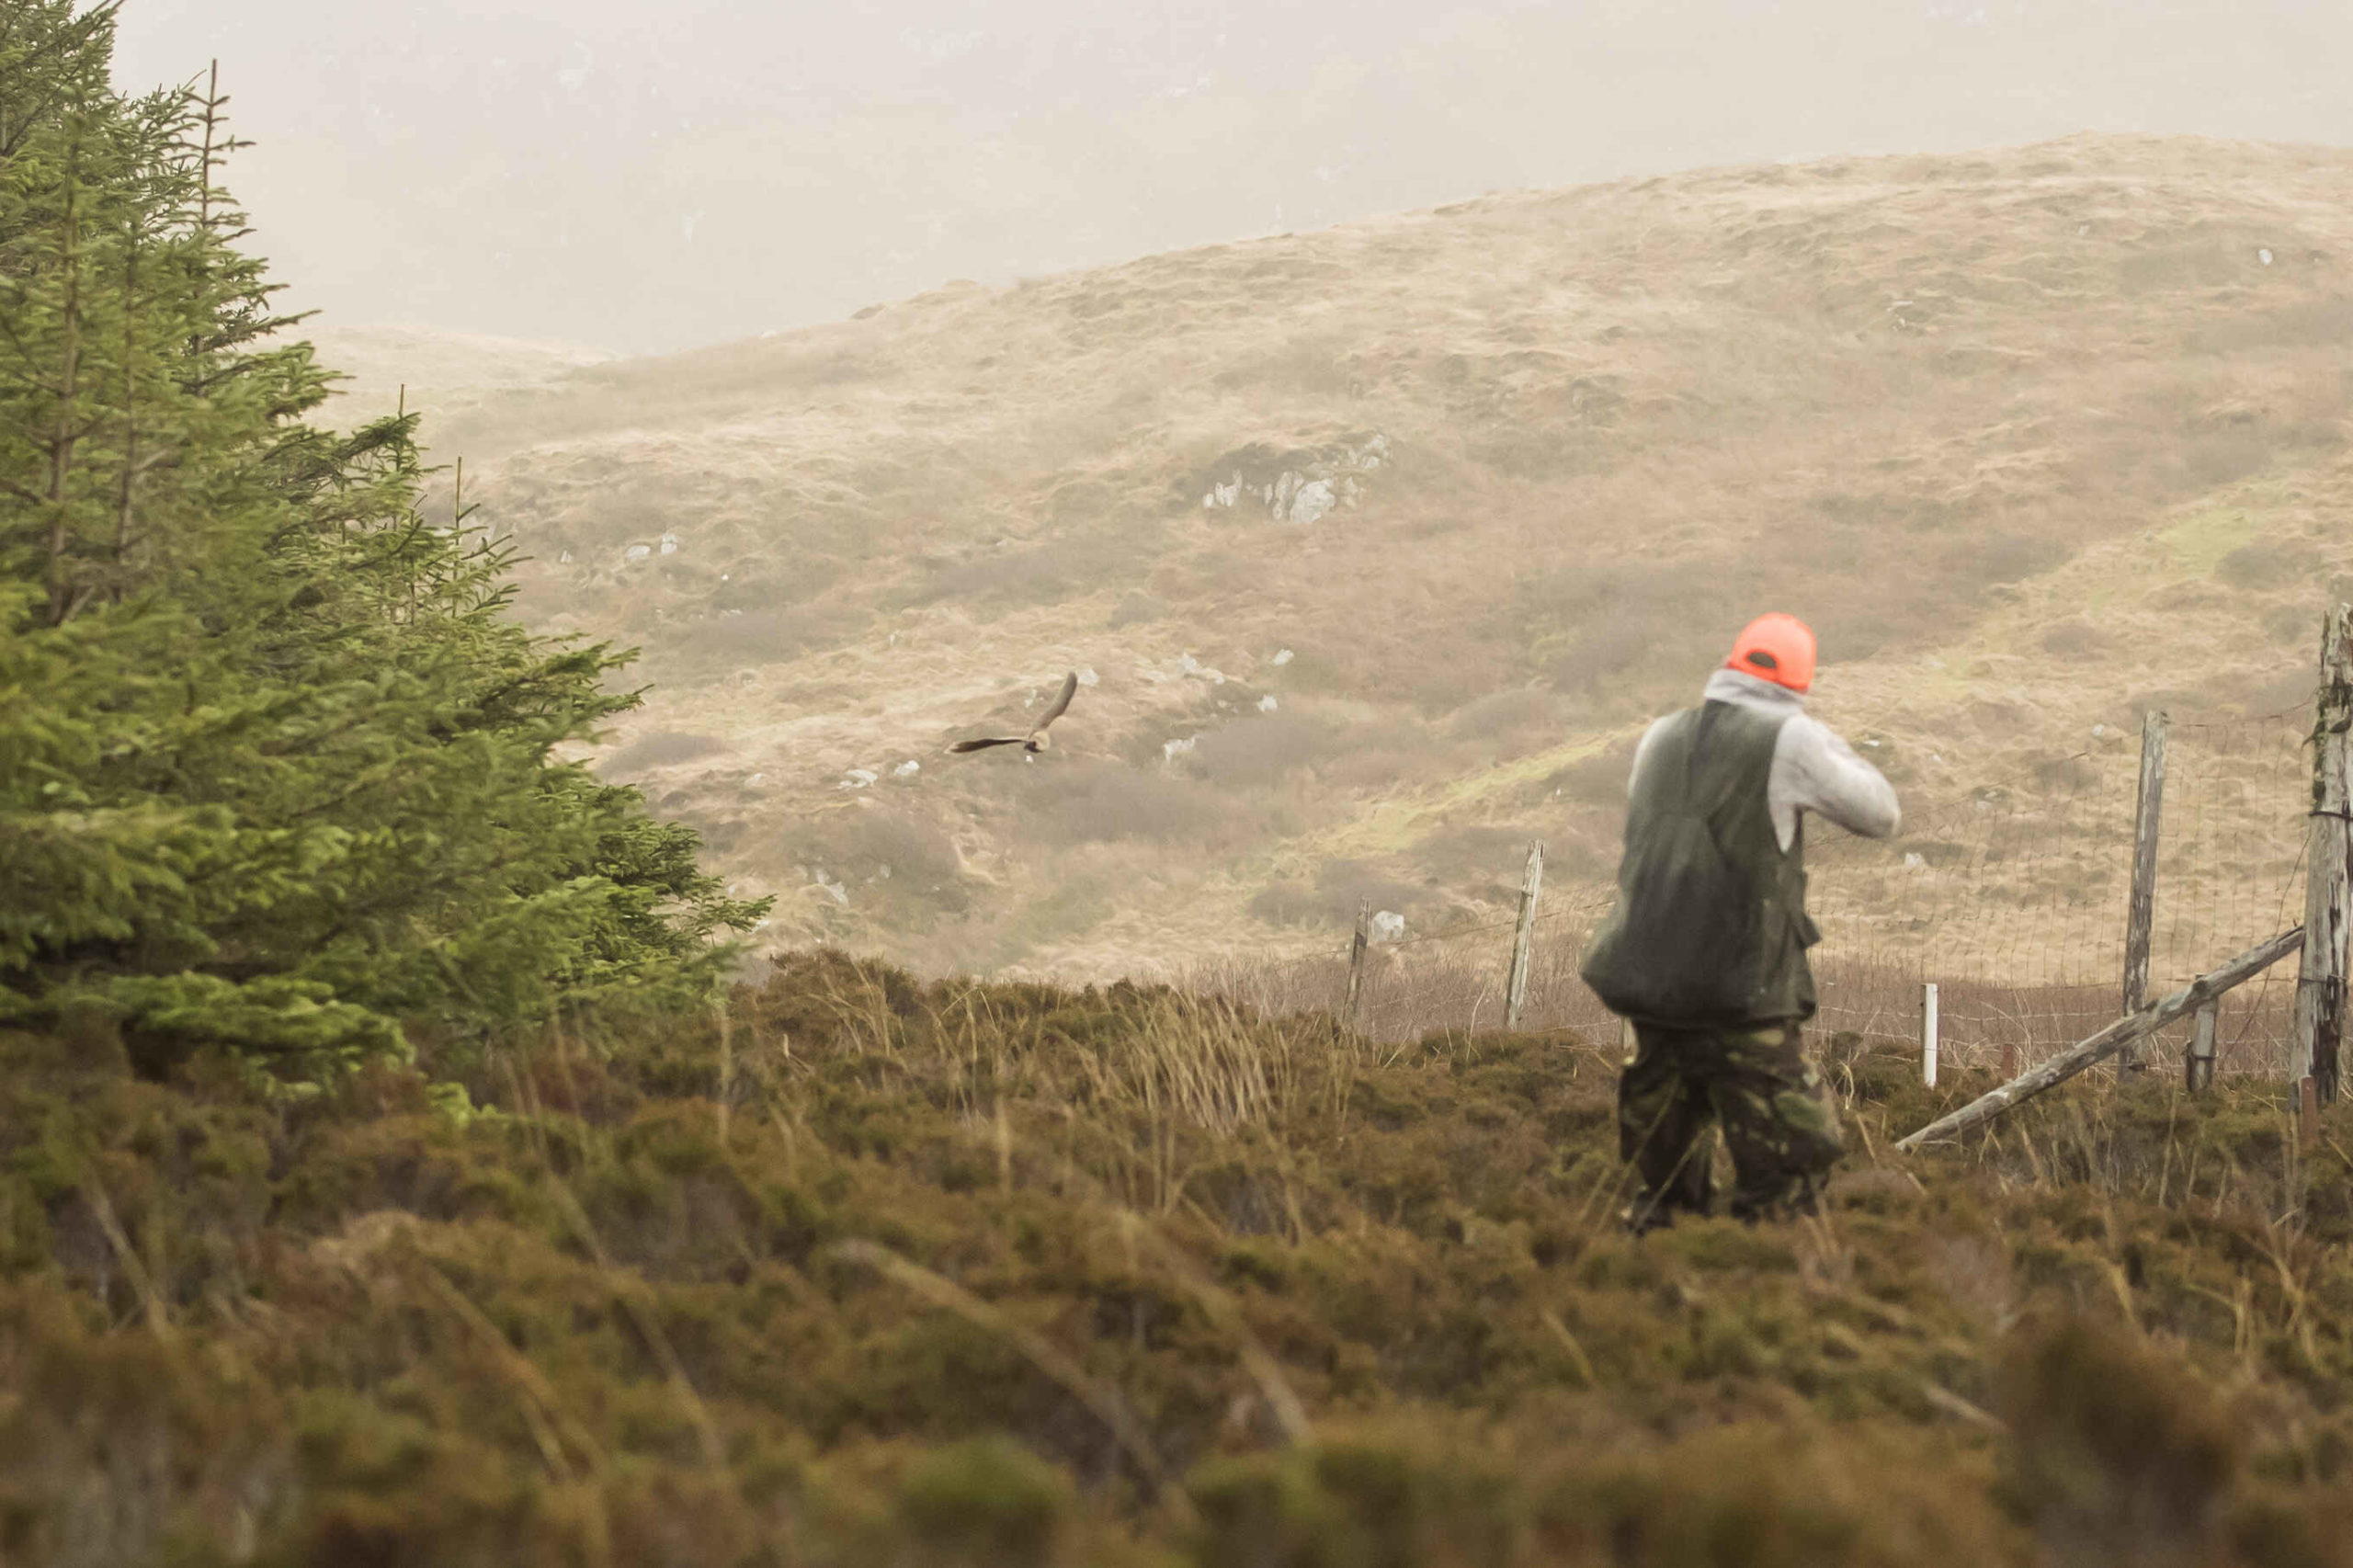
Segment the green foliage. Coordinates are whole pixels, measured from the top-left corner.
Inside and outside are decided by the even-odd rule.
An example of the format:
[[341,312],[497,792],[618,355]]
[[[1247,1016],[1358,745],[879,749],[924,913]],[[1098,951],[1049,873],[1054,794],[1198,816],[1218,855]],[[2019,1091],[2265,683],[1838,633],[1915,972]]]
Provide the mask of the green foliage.
[[725,1036],[710,1010],[543,1039],[449,1082],[382,1059],[294,1102],[204,1058],[145,1082],[84,1040],[0,1032],[0,1547],[13,1562],[841,1564],[1263,1564],[1272,1568],[1893,1568],[1921,1563],[2353,1564],[2353,1181],[2337,1107],[2312,1165],[2281,1142],[2276,1085],[2236,1081],[2198,1103],[2150,1083],[2074,1083],[2018,1110],[1996,1140],[1881,1165],[1891,1139],[1972,1085],[1928,1091],[1893,1057],[1857,1063],[1856,1148],[1818,1220],[1749,1227],[1714,1218],[1631,1239],[1616,1225],[1610,1058],[1571,1035],[1435,1037],[1409,1050],[1350,1040],[1322,1019],[1252,1019],[1168,990],[938,983],[821,953],[732,998]]
[[1004,1437],[979,1437],[937,1450],[914,1466],[902,1483],[896,1509],[913,1537],[923,1545],[926,1561],[942,1564],[970,1564],[972,1568],[1034,1568],[1055,1562],[1070,1523],[1073,1490],[1066,1475]]
[[0,28],[0,1016],[34,1023],[92,1008],[116,1018],[142,1060],[159,1063],[207,1042],[260,1055],[298,1077],[403,1047],[404,1025],[429,1022],[444,1039],[475,1039],[544,1018],[554,1006],[665,985],[708,993],[722,958],[712,937],[759,918],[696,869],[696,838],[558,755],[635,699],[607,689],[623,654],[532,637],[506,618],[508,551],[457,513],[435,522],[417,510],[426,472],[406,415],[343,436],[304,424],[331,380],[274,309],[261,262],[236,250],[243,222],[214,178],[231,142],[213,90],[120,97],[106,82],[111,17],[54,4],[13,7]]

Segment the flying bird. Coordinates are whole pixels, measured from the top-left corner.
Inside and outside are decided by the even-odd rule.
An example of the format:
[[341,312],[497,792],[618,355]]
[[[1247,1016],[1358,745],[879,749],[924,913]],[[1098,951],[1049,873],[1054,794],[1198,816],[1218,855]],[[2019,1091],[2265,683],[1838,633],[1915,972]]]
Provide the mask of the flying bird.
[[951,755],[971,753],[996,746],[1018,744],[1032,756],[1046,751],[1050,744],[1048,727],[1068,709],[1078,686],[1078,676],[1074,671],[1066,676],[1057,695],[1028,735],[979,738],[958,743],[948,748]]

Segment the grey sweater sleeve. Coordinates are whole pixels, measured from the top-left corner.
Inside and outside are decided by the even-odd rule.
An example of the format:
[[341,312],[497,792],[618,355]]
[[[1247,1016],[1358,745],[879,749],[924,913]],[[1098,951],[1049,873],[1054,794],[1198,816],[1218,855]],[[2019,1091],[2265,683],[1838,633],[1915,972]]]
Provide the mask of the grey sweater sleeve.
[[1768,802],[1784,848],[1794,839],[1798,812],[1811,811],[1859,835],[1881,839],[1893,835],[1901,824],[1900,806],[1892,785],[1837,734],[1807,714],[1793,715],[1780,731],[1768,779]]

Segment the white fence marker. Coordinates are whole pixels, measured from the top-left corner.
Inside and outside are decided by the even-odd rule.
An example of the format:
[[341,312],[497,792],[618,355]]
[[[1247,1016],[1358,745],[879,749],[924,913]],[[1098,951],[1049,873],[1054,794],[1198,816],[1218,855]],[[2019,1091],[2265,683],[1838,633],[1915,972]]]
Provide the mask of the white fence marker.
[[1938,985],[1935,983],[1925,983],[1923,986],[1921,1041],[1923,1080],[1927,1087],[1934,1088],[1938,1084],[1939,1020],[1938,1016]]

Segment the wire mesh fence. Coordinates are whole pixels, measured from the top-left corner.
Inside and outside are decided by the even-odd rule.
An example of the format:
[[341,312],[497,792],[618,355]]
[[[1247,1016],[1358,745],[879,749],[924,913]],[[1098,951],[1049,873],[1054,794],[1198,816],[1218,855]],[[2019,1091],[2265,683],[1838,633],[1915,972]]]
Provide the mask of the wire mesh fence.
[[[1908,806],[1903,830],[1889,841],[1868,841],[1809,821],[1810,905],[1825,938],[1814,953],[1823,1034],[1916,1040],[1924,983],[1938,985],[1941,1059],[1951,1066],[2023,1069],[2089,1035],[2124,1012],[2122,983],[2140,756],[2127,739],[2103,736],[2107,744],[2038,764],[2019,788],[1983,788],[1961,799]],[[2300,919],[2312,717],[2308,708],[2250,718],[2169,727],[2146,995],[2161,995]],[[1353,1014],[1358,1030],[1376,1040],[1408,1040],[1437,1031],[1502,1028],[1516,918],[1470,917],[1449,928],[1370,943],[1358,969]],[[1614,890],[1604,883],[1548,884],[1535,921],[1523,1028],[1572,1028],[1597,1045],[1619,1039],[1619,1023],[1577,976],[1578,960]],[[1343,949],[1286,960],[1231,960],[1199,971],[1191,982],[1264,1011],[1349,1011],[1350,954]],[[2251,1074],[2284,1072],[2295,982],[2292,966],[2279,965],[2223,1000],[2218,1034],[2219,1071]],[[2192,1026],[2185,1019],[2142,1047],[2142,1062],[2176,1070]]]
[[[1871,1035],[1915,1030],[1921,984],[1938,984],[1942,1057],[1961,1066],[2028,1065],[2099,1028],[2125,1010],[2122,989],[2140,754],[2128,744],[2046,763],[2033,790],[1990,790],[1911,812],[1900,837],[1883,844],[1828,834],[1809,853],[1818,922],[1823,927],[1821,1028]],[[2310,710],[2242,720],[2168,726],[2146,995],[2161,995],[2300,918]],[[2283,1070],[2294,974],[2277,967],[2225,1000],[2220,1039],[2223,1072]],[[2187,1021],[2162,1032],[2142,1051],[2143,1060],[2173,1066],[2191,1028]]]

